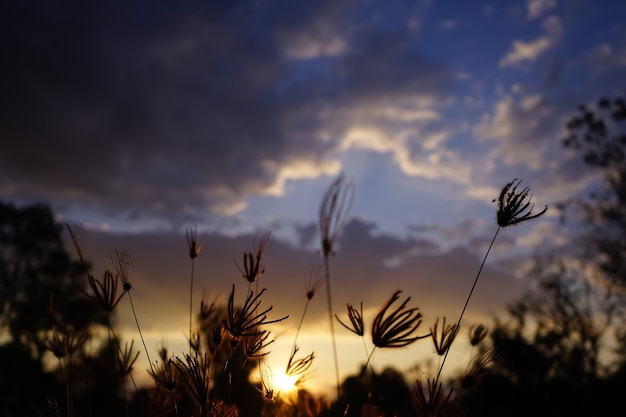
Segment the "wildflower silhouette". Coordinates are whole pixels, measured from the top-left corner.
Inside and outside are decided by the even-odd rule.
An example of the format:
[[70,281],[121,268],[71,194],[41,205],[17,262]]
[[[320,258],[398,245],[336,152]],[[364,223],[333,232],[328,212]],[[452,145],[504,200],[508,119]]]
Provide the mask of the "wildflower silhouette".
[[134,269],[132,259],[128,252],[115,250],[114,254],[111,258],[114,268],[122,283],[124,291],[128,293],[128,297],[141,340],[144,348],[151,372],[154,373],[154,369],[152,363],[140,326],[130,291],[133,287],[133,283]]
[[188,228],[186,230],[186,238],[188,246],[188,254],[190,258],[191,262],[190,292],[189,313],[189,341],[190,353],[191,353],[193,337],[192,332],[192,320],[193,298],[194,268],[195,270],[195,259],[199,254],[202,248],[197,239],[197,227],[192,228],[194,229]]
[[435,381],[434,382],[429,379],[427,382],[427,390],[418,379],[411,392],[411,398],[414,411],[418,416],[431,417],[454,417],[462,414],[461,404],[458,396],[454,394],[454,391],[451,387],[447,395],[444,394],[442,384]]
[[[526,221],[538,218],[548,210],[547,204],[544,209],[537,213],[533,213],[534,206],[529,186],[518,192],[517,189],[521,181],[516,178],[503,187],[497,200],[497,210],[496,217],[498,226],[482,261],[456,325],[459,329],[462,320],[487,258],[501,228],[519,224]],[[448,349],[439,368],[434,384],[436,385],[438,382],[450,349]]]
[[340,389],[339,366],[335,336],[333,315],[332,294],[330,280],[330,274],[329,257],[333,252],[334,246],[349,212],[354,198],[354,184],[342,172],[330,186],[323,197],[319,212],[319,223],[321,235],[321,244],[324,264],[328,313],[331,335],[335,369],[337,395],[338,399],[340,395]]

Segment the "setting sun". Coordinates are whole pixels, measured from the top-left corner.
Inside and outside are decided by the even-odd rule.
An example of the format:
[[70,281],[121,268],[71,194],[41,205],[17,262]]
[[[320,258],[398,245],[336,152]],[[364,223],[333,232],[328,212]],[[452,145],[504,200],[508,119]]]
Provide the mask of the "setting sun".
[[296,384],[299,378],[292,376],[287,375],[282,372],[274,376],[273,379],[274,388],[279,392],[283,393],[297,389],[296,388]]

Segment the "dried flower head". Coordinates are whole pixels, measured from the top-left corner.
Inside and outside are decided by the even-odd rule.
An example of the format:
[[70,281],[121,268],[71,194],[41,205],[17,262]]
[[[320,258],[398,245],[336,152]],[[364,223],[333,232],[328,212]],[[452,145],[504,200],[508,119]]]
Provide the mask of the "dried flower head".
[[166,359],[161,362],[156,361],[154,371],[149,371],[149,372],[155,380],[157,386],[161,387],[168,391],[172,392],[176,389],[177,383],[177,372],[172,360],[170,359]]
[[315,357],[314,352],[304,357],[305,358],[295,359],[295,356],[299,350],[299,346],[295,346],[290,356],[286,369],[285,374],[291,377],[301,377],[309,369],[312,364]]
[[122,292],[119,296],[117,295],[119,279],[117,275],[114,277],[112,272],[107,270],[104,274],[103,281],[101,282],[93,277],[90,273],[88,276],[88,282],[93,294],[90,294],[85,291],[83,291],[91,301],[105,313],[110,313],[118,304],[126,292]]
[[224,339],[224,328],[221,323],[217,323],[213,328],[211,332],[211,337],[209,340],[209,350],[212,355],[214,355]]
[[121,251],[115,250],[114,254],[111,258],[116,272],[123,285],[124,291],[130,291],[133,285],[134,269],[132,259],[130,255],[125,251]]
[[70,356],[83,346],[83,345],[89,338],[89,334],[83,331],[76,331],[73,327],[69,326],[61,331],[56,328],[52,330],[43,341],[44,347],[52,352],[54,356],[60,359],[65,357]]
[[192,333],[189,338],[188,342],[189,342],[190,349],[196,352],[199,352],[200,348],[200,334],[197,332],[192,332]]
[[372,327],[372,341],[375,346],[383,348],[393,348],[406,346],[420,339],[431,336],[429,334],[418,336],[413,335],[421,323],[422,314],[417,307],[413,308],[406,308],[407,303],[412,299],[409,297],[397,308],[392,312],[387,315],[389,309],[394,302],[398,300],[402,291],[396,291],[374,319]]
[[264,349],[270,344],[274,342],[274,339],[267,341],[270,335],[270,331],[263,330],[261,333],[256,335],[245,337],[244,344],[244,350],[247,358],[259,358],[264,356],[270,353],[269,351],[263,352],[261,351]]
[[256,389],[261,393],[265,400],[270,402],[274,402],[278,395],[275,391],[273,385],[273,377],[271,369],[268,365],[262,363],[259,366],[259,370],[261,387]]
[[317,268],[317,269],[311,272],[308,278],[306,289],[306,296],[307,300],[313,299],[318,290],[324,285],[325,279],[324,275],[322,274],[321,269]]
[[461,414],[461,405],[457,395],[451,387],[447,395],[444,394],[442,384],[433,382],[428,378],[427,385],[428,383],[427,392],[420,380],[416,380],[416,384],[411,391],[411,397],[413,408],[418,417],[456,417]]
[[243,268],[241,267],[235,262],[236,267],[238,268],[244,278],[251,283],[259,279],[265,270],[261,262],[264,256],[266,248],[271,238],[271,233],[267,232],[262,235],[260,240],[252,252],[245,252],[243,255]]
[[487,336],[488,332],[488,328],[482,324],[472,325],[469,330],[470,342],[472,346],[476,346]]
[[279,322],[288,318],[290,316],[285,316],[281,318],[273,320],[267,320],[267,314],[273,309],[273,305],[264,310],[259,311],[262,303],[260,297],[267,289],[263,289],[255,295],[254,291],[250,291],[242,309],[236,309],[234,300],[235,290],[235,286],[233,283],[231,294],[229,298],[227,312],[227,318],[224,322],[224,326],[235,339],[239,337],[248,336],[254,336],[262,333],[258,326]]
[[341,230],[351,208],[354,196],[354,183],[342,173],[333,181],[323,197],[319,212],[319,220],[321,236],[322,252],[325,257],[329,256],[333,251],[334,244]]
[[218,308],[218,302],[213,296],[209,297],[204,292],[203,295],[200,306],[200,316],[202,320],[206,320],[212,316],[216,312]]
[[363,304],[361,301],[360,307],[360,311],[355,309],[350,303],[347,303],[347,307],[348,317],[351,323],[351,327],[347,325],[339,319],[339,317],[335,314],[337,321],[345,328],[359,336],[364,336],[364,326],[362,310],[363,308]]
[[119,377],[123,377],[130,374],[132,372],[134,363],[135,363],[138,357],[140,352],[138,351],[133,354],[133,347],[134,341],[131,341],[130,346],[126,341],[123,351],[119,346],[116,359],[116,369]]
[[485,349],[473,356],[465,371],[461,381],[461,387],[464,389],[470,389],[474,387],[482,377],[485,374],[493,369],[497,364],[498,360],[494,355],[494,351],[491,349]]
[[186,228],[186,238],[188,246],[188,254],[191,260],[196,258],[199,254],[203,246],[198,242],[197,235],[197,226],[193,228]]
[[206,353],[204,355],[196,354],[193,357],[187,353],[182,360],[176,356],[176,361],[172,362],[179,372],[189,389],[194,399],[203,410],[207,403],[209,391],[210,361]]
[[446,325],[446,319],[444,316],[441,328],[441,334],[439,334],[439,318],[437,318],[434,324],[430,329],[431,331],[431,335],[436,351],[439,356],[443,356],[448,351],[454,340],[457,334],[458,329],[456,324],[450,324]]
[[529,187],[525,187],[522,191],[518,192],[517,187],[522,182],[515,179],[504,186],[500,194],[498,199],[497,222],[500,227],[505,227],[517,224],[529,220],[534,219],[544,214],[548,208],[547,204],[543,210],[533,215],[534,203],[531,202],[532,198]]
[[158,352],[158,355],[160,359],[164,362],[168,359],[168,348],[166,343],[164,339],[161,343],[161,346]]

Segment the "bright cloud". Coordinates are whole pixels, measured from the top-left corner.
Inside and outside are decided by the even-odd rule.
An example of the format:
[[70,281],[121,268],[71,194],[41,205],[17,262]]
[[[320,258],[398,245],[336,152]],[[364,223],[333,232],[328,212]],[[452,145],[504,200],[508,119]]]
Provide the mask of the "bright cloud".
[[528,0],[527,7],[528,19],[534,19],[540,17],[557,6],[557,0]]
[[510,67],[514,67],[522,62],[527,61],[534,62],[538,57],[556,44],[560,39],[563,33],[562,23],[558,17],[553,15],[545,19],[542,26],[546,35],[537,38],[531,41],[514,40],[511,51],[504,56],[499,62],[500,68]]

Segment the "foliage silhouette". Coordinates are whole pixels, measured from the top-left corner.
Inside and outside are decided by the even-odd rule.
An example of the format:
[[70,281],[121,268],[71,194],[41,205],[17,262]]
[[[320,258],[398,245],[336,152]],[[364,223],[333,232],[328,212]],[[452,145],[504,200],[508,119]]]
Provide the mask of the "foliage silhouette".
[[[538,256],[529,277],[536,287],[510,306],[507,319],[498,319],[490,337],[497,366],[480,377],[476,384],[463,397],[469,416],[550,416],[557,415],[580,416],[611,414],[617,409],[623,409],[621,394],[626,378],[626,305],[623,291],[626,286],[626,109],[624,97],[611,100],[601,99],[593,107],[580,106],[577,114],[567,122],[568,136],[562,140],[564,146],[581,154],[583,160],[599,178],[589,196],[561,203],[563,221],[578,227],[581,252]],[[571,216],[573,209],[581,209],[582,217]]]
[[608,283],[618,285],[626,289],[626,97],[618,96],[613,99],[601,98],[592,106],[580,105],[576,115],[570,118],[566,125],[569,134],[562,140],[563,145],[577,153],[599,178],[595,187],[586,197],[564,202],[560,206],[564,209],[581,209],[587,231],[583,236],[582,244],[587,251],[586,257],[596,262],[604,274],[604,278]]

